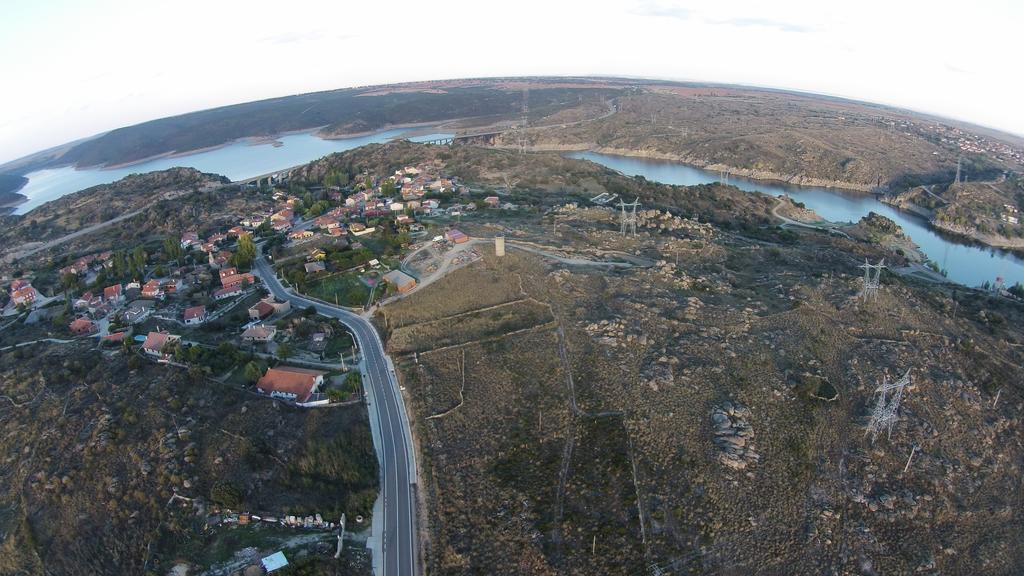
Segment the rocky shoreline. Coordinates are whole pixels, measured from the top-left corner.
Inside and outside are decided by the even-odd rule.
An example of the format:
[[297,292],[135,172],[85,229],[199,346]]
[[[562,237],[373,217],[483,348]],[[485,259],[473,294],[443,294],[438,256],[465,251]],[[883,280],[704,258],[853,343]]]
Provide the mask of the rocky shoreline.
[[558,152],[570,152],[589,151],[605,154],[674,162],[706,170],[724,172],[730,175],[757,180],[773,181],[802,186],[813,186],[827,188],[835,188],[869,194],[875,186],[867,184],[811,177],[799,174],[782,174],[764,170],[734,167],[719,163],[715,163],[691,156],[666,153],[652,150],[640,150],[598,146],[596,143],[560,144],[542,144],[529,147],[531,151]]

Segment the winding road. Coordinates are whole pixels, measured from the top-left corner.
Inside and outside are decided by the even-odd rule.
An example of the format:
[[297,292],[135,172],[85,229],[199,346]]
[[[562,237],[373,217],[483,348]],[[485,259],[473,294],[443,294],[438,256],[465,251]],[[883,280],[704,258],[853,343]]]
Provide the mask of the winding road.
[[254,264],[253,270],[262,280],[267,289],[277,298],[288,301],[294,306],[313,307],[322,315],[339,319],[353,332],[363,355],[365,378],[370,416],[379,431],[378,457],[381,465],[381,496],[384,511],[373,522],[383,522],[381,563],[374,572],[388,576],[411,576],[419,573],[417,520],[415,455],[407,416],[393,367],[384,352],[381,338],[367,319],[344,309],[300,296],[284,288],[262,255]]

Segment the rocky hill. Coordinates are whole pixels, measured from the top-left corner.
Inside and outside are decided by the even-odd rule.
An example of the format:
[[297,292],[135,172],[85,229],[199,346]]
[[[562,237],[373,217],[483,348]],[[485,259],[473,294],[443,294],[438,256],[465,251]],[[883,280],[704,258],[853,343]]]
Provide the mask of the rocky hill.
[[333,519],[343,509],[368,509],[376,494],[376,465],[364,407],[356,407],[309,412],[250,395],[171,366],[161,366],[117,351],[102,353],[84,344],[44,344],[0,353],[0,524],[0,574],[165,574],[174,563],[206,568],[218,560],[219,538],[230,537],[229,531],[204,529],[206,519],[217,507],[284,514],[329,513]]

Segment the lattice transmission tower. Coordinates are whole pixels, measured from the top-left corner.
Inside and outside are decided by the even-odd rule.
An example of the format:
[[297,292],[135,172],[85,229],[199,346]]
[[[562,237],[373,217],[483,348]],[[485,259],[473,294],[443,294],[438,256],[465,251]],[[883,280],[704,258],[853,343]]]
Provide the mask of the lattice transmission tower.
[[882,384],[875,389],[878,399],[868,424],[866,433],[871,435],[873,444],[879,433],[885,430],[889,439],[891,439],[892,430],[898,418],[898,412],[904,393],[905,388],[911,383],[911,372],[909,368],[900,379],[894,382],[888,382],[887,378],[883,378]]
[[640,205],[637,198],[631,203],[626,203],[620,200],[618,205],[621,211],[620,216],[620,232],[623,237],[629,234],[635,236],[637,227],[637,209]]
[[864,275],[861,296],[862,301],[866,303],[871,300],[876,298],[880,284],[881,270],[885,267],[883,258],[878,264],[870,264],[866,259],[864,264],[858,267],[864,269]]
[[519,153],[522,154],[526,152],[527,138],[526,132],[529,122],[529,107],[528,105],[529,87],[523,89],[522,98],[522,105],[520,125],[518,131],[518,143]]

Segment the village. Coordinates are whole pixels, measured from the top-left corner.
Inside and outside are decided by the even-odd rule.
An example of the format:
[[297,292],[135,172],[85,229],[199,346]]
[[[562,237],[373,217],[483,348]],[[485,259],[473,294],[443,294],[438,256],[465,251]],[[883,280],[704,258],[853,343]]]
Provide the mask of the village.
[[[371,315],[376,307],[406,295],[420,287],[417,278],[438,270],[422,267],[423,254],[441,254],[470,240],[456,226],[463,216],[482,210],[517,209],[493,195],[471,200],[468,188],[430,165],[406,166],[388,175],[361,174],[354,186],[294,187],[282,179],[271,182],[274,210],[242,215],[235,226],[225,229],[183,231],[177,238],[164,238],[158,251],[149,254],[143,245],[124,251],[106,251],[80,256],[56,270],[61,284],[48,296],[32,285],[31,272],[9,282],[3,323],[22,318],[26,324],[50,325],[52,338],[95,339],[106,354],[131,353],[142,359],[188,370],[272,399],[307,408],[360,401],[359,353],[354,337],[339,321],[317,316],[314,310],[297,310],[270,295],[251,268],[262,250],[285,283],[302,295]],[[452,252],[454,265],[468,264],[479,257],[472,251]],[[412,254],[417,262],[405,267],[402,259]]]

